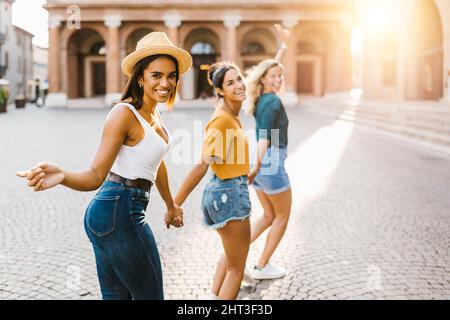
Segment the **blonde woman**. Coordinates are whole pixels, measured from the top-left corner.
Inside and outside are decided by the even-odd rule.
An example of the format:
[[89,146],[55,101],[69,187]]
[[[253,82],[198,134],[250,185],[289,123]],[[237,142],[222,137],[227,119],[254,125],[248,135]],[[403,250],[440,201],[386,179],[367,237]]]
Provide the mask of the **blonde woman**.
[[[283,85],[283,67],[280,62],[282,54],[280,50],[275,59],[268,59],[261,62],[248,73],[246,81],[247,87],[247,112],[254,115],[256,123],[257,153],[256,162],[249,175],[249,183],[253,185],[264,212],[262,217],[252,222],[251,229],[251,242],[255,241],[266,229],[270,228],[263,251],[258,261],[249,272],[254,279],[273,279],[285,276],[285,270],[271,265],[269,261],[280,242],[287,227],[291,209],[292,198],[290,182],[284,166],[287,155],[288,137],[288,118],[284,107],[278,95]],[[289,36],[289,31],[278,28],[286,43]],[[282,48],[286,49],[286,44],[282,43]]]

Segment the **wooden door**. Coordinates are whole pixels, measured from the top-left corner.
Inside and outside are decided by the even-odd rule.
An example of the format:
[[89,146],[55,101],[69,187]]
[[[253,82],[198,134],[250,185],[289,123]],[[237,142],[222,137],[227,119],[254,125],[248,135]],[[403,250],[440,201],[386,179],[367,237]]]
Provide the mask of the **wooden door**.
[[298,74],[297,88],[297,92],[301,94],[314,94],[314,64],[311,62],[298,62],[297,66]]

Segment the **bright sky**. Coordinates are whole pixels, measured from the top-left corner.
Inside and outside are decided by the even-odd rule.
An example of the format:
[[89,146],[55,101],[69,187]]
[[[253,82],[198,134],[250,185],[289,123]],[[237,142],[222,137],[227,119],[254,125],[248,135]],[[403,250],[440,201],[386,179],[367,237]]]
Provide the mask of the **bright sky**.
[[46,1],[44,0],[17,0],[13,3],[12,18],[12,23],[25,30],[35,35],[33,39],[33,44],[43,47],[48,47],[48,12],[42,8]]

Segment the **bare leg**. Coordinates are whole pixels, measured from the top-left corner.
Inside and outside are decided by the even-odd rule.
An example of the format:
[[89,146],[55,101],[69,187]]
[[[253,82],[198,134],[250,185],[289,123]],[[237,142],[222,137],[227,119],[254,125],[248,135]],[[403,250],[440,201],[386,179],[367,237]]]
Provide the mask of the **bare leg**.
[[217,265],[212,288],[212,293],[218,296],[224,279],[225,279],[227,268],[227,262],[226,255],[222,254]]
[[265,246],[263,251],[258,262],[258,267],[264,267],[269,261],[281,240],[286,230],[290,214],[292,199],[291,189],[286,191],[275,195],[267,195],[274,209],[275,217],[272,222],[270,230],[266,240]]
[[[257,195],[262,206],[264,210],[264,215],[256,220],[252,221],[251,226],[251,242],[255,241],[267,228],[271,225],[274,218],[274,210],[272,205],[269,199],[266,194],[262,191],[256,191]],[[225,254],[223,254],[220,259],[217,266],[213,284],[212,289],[212,293],[218,295],[224,279],[226,274],[227,266],[227,262]]]
[[259,200],[263,208],[264,212],[263,216],[260,217],[252,222],[251,227],[251,243],[253,243],[272,223],[274,219],[275,215],[274,208],[270,200],[266,194],[262,191],[256,191]]
[[224,278],[218,295],[220,299],[225,300],[236,299],[240,288],[243,277],[245,265],[249,249],[250,241],[250,223],[248,219],[243,221],[229,221],[224,228],[218,229],[218,232],[221,237],[226,257],[226,273]]

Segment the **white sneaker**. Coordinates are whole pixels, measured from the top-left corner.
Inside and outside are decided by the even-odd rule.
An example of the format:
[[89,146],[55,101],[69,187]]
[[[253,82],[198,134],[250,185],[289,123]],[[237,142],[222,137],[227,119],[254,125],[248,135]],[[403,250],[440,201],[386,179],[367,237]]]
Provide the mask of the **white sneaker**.
[[218,296],[216,294],[212,293],[209,294],[204,297],[204,300],[218,300]]
[[255,266],[254,267],[252,271],[252,276],[254,279],[261,280],[272,279],[276,279],[284,277],[286,273],[285,269],[279,268],[273,266],[269,263],[267,263],[266,266],[261,269],[260,269]]

